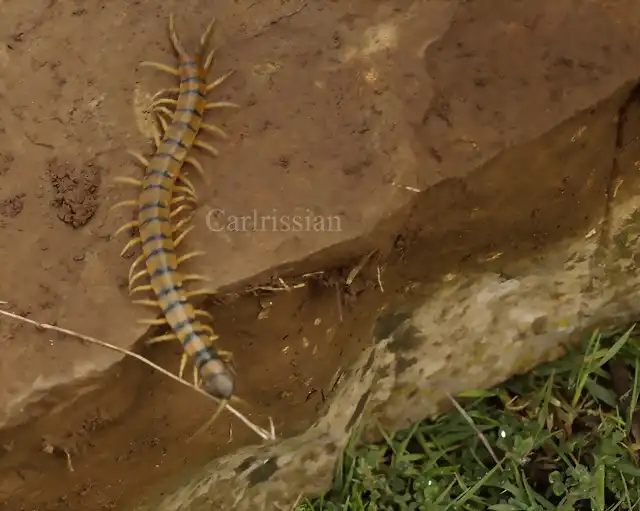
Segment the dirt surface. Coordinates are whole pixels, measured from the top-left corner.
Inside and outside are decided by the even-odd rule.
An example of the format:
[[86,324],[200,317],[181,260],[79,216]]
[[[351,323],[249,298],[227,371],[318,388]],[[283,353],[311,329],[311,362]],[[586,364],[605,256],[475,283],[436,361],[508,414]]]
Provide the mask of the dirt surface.
[[[217,98],[241,103],[239,112],[223,112],[218,122],[230,135],[230,142],[215,142],[220,158],[200,157],[211,174],[207,184],[197,183],[201,199],[192,246],[212,254],[194,268],[223,287],[279,265],[281,272],[326,269],[328,273],[298,290],[223,298],[204,304],[214,315],[222,346],[233,351],[239,370],[238,391],[251,418],[265,425],[267,414],[274,417],[279,435],[296,434],[311,424],[340,373],[369,344],[375,319],[383,309],[411,299],[415,283],[435,278],[449,270],[505,250],[531,250],[590,226],[603,211],[610,167],[606,151],[600,161],[583,161],[584,173],[562,172],[568,144],[550,129],[612,95],[611,130],[584,132],[584,117],[570,124],[574,151],[581,144],[615,145],[615,113],[627,94],[626,83],[640,76],[640,33],[627,14],[637,8],[630,2],[476,2],[399,1],[381,7],[368,0],[314,5],[305,1],[219,2],[212,14],[208,2],[195,0],[147,4],[93,0],[75,4],[49,0],[0,0],[0,179],[0,257],[5,264],[0,283],[0,300],[9,301],[12,311],[129,347],[146,333],[125,289],[129,261],[118,257],[125,240],[110,237],[127,216],[108,214],[108,207],[131,194],[109,183],[117,175],[137,175],[124,149],[150,150],[143,110],[152,94],[172,81],[135,65],[142,60],[172,61],[165,30],[169,11],[176,12],[179,32],[193,45],[211,15],[219,19],[219,71],[238,70]],[[132,360],[116,363],[117,355],[2,319],[0,326],[0,422],[14,426],[0,433],[0,510],[119,510],[145,492],[160,491],[165,480],[185,475],[211,458],[257,439],[237,422],[219,421],[205,434],[185,442],[211,414],[211,404]],[[337,216],[341,229],[237,231],[211,229],[211,210],[225,226],[233,215],[259,214]],[[140,351],[165,368],[177,368],[180,347],[168,345]],[[348,289],[342,284],[365,252],[380,247]],[[107,373],[50,391],[51,387],[108,367]],[[286,265],[332,245],[302,266]],[[31,415],[40,419],[16,426]],[[537,160],[541,146],[549,151]]]

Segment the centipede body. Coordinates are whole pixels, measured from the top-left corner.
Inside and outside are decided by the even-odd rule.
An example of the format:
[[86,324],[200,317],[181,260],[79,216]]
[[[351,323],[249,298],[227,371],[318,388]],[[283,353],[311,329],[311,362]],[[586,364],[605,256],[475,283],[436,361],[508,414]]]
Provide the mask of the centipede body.
[[[197,159],[189,154],[194,146],[215,154],[215,149],[196,138],[201,129],[220,134],[225,134],[218,127],[202,122],[206,110],[235,105],[223,102],[212,103],[205,98],[228,74],[207,85],[206,76],[213,59],[213,52],[205,54],[212,30],[213,21],[201,38],[198,52],[192,57],[184,50],[175,32],[171,15],[170,20],[170,36],[178,57],[178,68],[173,68],[166,65],[152,62],[146,64],[179,77],[179,87],[165,90],[169,93],[178,92],[177,99],[159,99],[152,104],[155,110],[170,117],[169,121],[162,119],[163,133],[158,132],[155,138],[156,151],[148,160],[136,153],[131,153],[147,167],[141,184],[131,179],[130,184],[139,184],[141,189],[137,202],[137,219],[120,228],[137,228],[138,234],[124,249],[139,243],[143,253],[132,265],[129,277],[131,285],[142,276],[149,278],[148,286],[139,286],[132,290],[152,290],[156,300],[138,300],[140,304],[157,305],[161,310],[164,318],[157,320],[147,320],[146,324],[153,325],[168,324],[173,333],[160,336],[157,340],[179,339],[185,352],[193,359],[205,390],[220,399],[228,399],[233,395],[235,385],[233,375],[223,359],[225,353],[217,351],[212,342],[215,337],[212,329],[198,320],[198,312],[189,301],[189,297],[201,292],[186,291],[184,283],[189,280],[198,280],[198,276],[183,275],[179,270],[179,264],[199,253],[194,253],[178,256],[177,247],[191,228],[183,229],[186,219],[174,225],[174,218],[197,200],[194,186],[181,172],[184,163],[191,163],[201,175],[204,171]],[[163,105],[175,106],[173,113]],[[136,273],[140,265],[145,267]]]

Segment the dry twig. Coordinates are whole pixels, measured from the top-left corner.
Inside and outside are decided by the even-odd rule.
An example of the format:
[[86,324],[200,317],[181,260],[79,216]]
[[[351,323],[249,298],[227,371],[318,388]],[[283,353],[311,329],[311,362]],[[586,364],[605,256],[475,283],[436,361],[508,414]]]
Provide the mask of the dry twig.
[[[10,317],[16,320],[28,323],[42,330],[54,331],[89,342],[134,358],[146,364],[177,382],[190,388],[196,392],[218,403],[218,399],[157,365],[140,355],[125,349],[97,339],[66,329],[32,320],[17,314],[0,309],[0,314]],[[265,440],[274,440],[273,427],[271,433],[253,423],[240,412],[227,403],[226,408],[242,422],[259,436]],[[7,302],[0,301],[0,304],[7,304]]]
[[447,394],[446,394],[448,398],[463,417],[469,424],[478,436],[487,449],[493,459],[496,463],[502,472],[504,470],[501,463],[498,459],[496,455],[488,441],[484,435],[475,425],[471,417],[467,413],[448,392]]

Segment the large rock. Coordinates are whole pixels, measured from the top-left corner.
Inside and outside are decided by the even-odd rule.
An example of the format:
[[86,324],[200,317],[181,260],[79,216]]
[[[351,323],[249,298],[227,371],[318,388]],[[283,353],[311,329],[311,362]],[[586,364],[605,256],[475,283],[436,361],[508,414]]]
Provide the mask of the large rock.
[[[634,198],[640,149],[634,87],[640,72],[640,32],[632,1],[575,4],[568,0],[525,2],[487,1],[304,4],[266,2],[220,7],[221,70],[236,66],[240,72],[223,94],[247,107],[223,118],[233,142],[219,145],[222,157],[208,162],[213,188],[205,191],[194,244],[212,255],[198,267],[222,287],[273,267],[303,271],[341,264],[379,247],[378,257],[363,269],[362,292],[338,320],[334,295],[308,293],[293,316],[276,316],[292,304],[292,294],[274,296],[273,317],[259,324],[233,304],[215,308],[223,329],[234,335],[241,360],[239,378],[261,414],[273,414],[283,439],[272,445],[246,446],[255,440],[242,432],[231,447],[218,447],[215,455],[232,452],[205,465],[202,455],[187,466],[175,461],[198,451],[184,445],[185,426],[160,428],[156,423],[188,405],[153,396],[159,390],[138,377],[149,413],[126,411],[134,397],[127,396],[106,432],[93,433],[92,456],[84,454],[82,476],[105,487],[119,469],[119,487],[105,497],[136,510],[288,509],[300,494],[324,491],[352,429],[372,417],[391,430],[440,411],[448,393],[493,384],[561,353],[561,345],[600,326],[619,324],[633,318],[640,276],[633,262],[638,201]],[[0,296],[24,312],[129,347],[141,334],[127,296],[118,287],[128,263],[116,259],[122,243],[105,238],[117,224],[105,211],[121,194],[104,183],[126,162],[119,148],[139,145],[132,114],[122,105],[139,103],[161,85],[153,76],[134,88],[134,63],[147,58],[162,59],[166,51],[165,16],[174,4],[163,4],[161,18],[145,17],[138,5],[101,11],[92,3],[78,16],[70,5],[52,4],[42,15],[33,1],[3,7],[2,28],[8,33],[7,18],[22,21],[22,36],[0,55],[0,92],[15,114],[5,121],[4,153],[12,157],[2,190],[22,212],[6,221],[0,255],[7,263]],[[0,391],[4,422],[26,418],[18,409],[54,386],[110,366],[116,357],[68,342],[47,343],[47,337],[3,320],[4,344]],[[276,209],[276,214],[292,214],[299,206],[323,215],[341,214],[341,231],[320,233],[206,231],[211,207],[233,215]],[[170,452],[164,468],[141,474],[142,455],[129,455],[108,469],[121,448],[113,439],[127,437],[132,445],[143,441],[142,430],[152,430]],[[61,495],[79,509],[99,509],[97,497],[68,497],[70,483],[61,482],[29,500],[35,480],[27,479],[5,501],[38,507]],[[52,216],[46,188],[40,193],[33,183],[46,182],[46,160],[57,157],[51,168],[54,187],[71,185],[62,170],[74,177],[72,194],[62,189],[55,198],[67,222],[93,211],[94,219],[75,231]],[[332,337],[306,359],[287,344],[309,336],[309,325],[277,326],[315,316],[327,323]],[[310,388],[287,382],[290,361],[298,374],[315,378],[314,388],[325,388],[340,365],[345,373],[319,413],[304,399]],[[100,205],[96,210],[77,193],[90,191],[98,173]],[[82,421],[81,400],[65,411],[67,421]],[[199,33],[206,20],[188,21],[185,13],[177,23]],[[117,399],[115,390],[92,393],[93,403]],[[55,424],[43,420],[24,429],[32,436]],[[71,73],[80,60],[96,62],[78,75]],[[50,41],[70,41],[64,58]],[[294,401],[277,400],[296,385]],[[45,403],[69,401],[69,390]],[[56,102],[36,99],[56,91]],[[375,286],[379,265],[384,292]],[[14,465],[20,461],[20,449],[12,450]],[[125,45],[120,33],[135,33]],[[292,263],[313,253],[302,265]],[[123,364],[121,374],[135,369]]]

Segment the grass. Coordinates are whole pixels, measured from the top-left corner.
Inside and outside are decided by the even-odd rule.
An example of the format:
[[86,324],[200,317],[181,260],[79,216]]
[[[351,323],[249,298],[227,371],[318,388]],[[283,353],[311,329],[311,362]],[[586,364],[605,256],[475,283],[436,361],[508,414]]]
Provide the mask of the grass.
[[530,373],[512,379],[496,389],[471,391],[457,397],[460,408],[417,424],[413,428],[390,435],[382,432],[386,442],[376,445],[361,445],[351,442],[335,475],[332,490],[322,498],[301,503],[295,511],[370,510],[426,511],[467,510],[516,511],[579,510],[607,511],[640,509],[640,471],[637,454],[640,447],[640,411],[635,412],[640,391],[640,343],[634,337],[633,327],[627,331],[604,335],[596,332],[577,349],[558,361],[540,366]]

